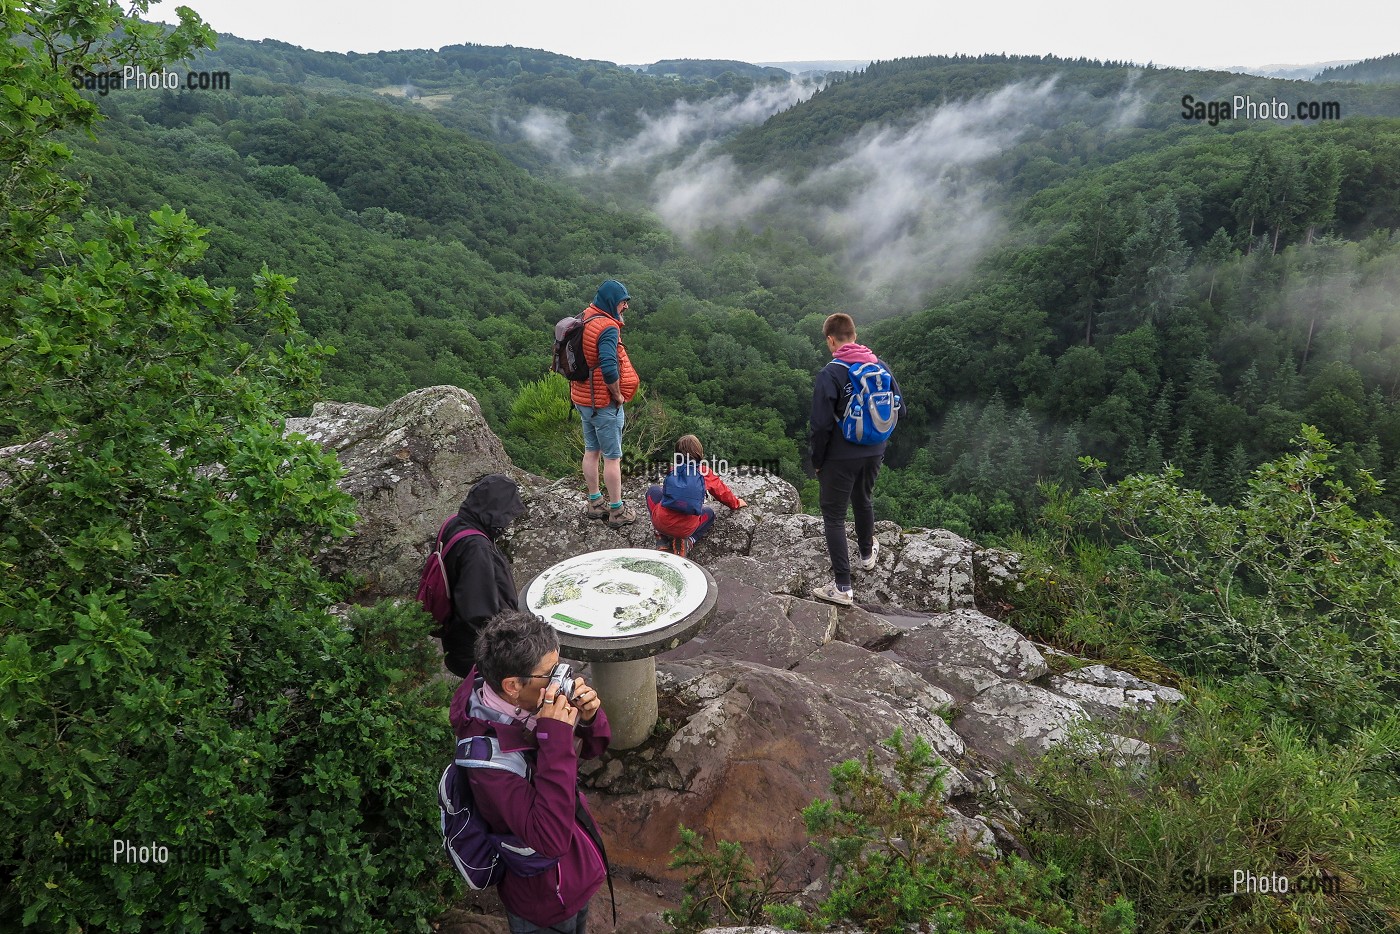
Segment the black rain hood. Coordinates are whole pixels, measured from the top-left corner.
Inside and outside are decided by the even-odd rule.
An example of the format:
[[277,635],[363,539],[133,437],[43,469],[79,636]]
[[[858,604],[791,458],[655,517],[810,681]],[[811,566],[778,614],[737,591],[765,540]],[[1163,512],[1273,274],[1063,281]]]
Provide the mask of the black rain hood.
[[519,493],[518,485],[506,475],[492,474],[484,477],[473,486],[460,506],[458,515],[464,523],[486,533],[493,539],[498,538],[515,519],[525,512],[525,507]]

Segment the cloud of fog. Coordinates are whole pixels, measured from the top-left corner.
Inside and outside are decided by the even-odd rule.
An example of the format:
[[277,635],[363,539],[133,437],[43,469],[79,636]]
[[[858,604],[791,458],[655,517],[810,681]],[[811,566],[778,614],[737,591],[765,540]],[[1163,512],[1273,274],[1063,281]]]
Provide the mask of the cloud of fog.
[[[521,133],[571,172],[630,186],[650,184],[650,200],[661,221],[684,239],[710,228],[779,226],[797,230],[840,259],[857,292],[906,308],[929,291],[964,275],[1000,237],[1005,225],[993,205],[994,183],[983,171],[984,162],[1054,125],[1053,113],[1072,100],[1083,111],[1083,94],[1058,94],[1053,80],[1037,84],[1015,84],[985,96],[932,108],[911,124],[868,127],[851,137],[836,160],[798,180],[746,172],[718,150],[717,141],[737,128],[758,123],[812,95],[816,86],[799,83],[760,87],[742,98],[733,95],[696,103],[680,102],[664,114],[644,117],[640,133],[592,156],[575,156],[576,143],[563,116],[536,109],[519,125]],[[1131,81],[1116,98],[1101,101],[1104,125],[1130,126],[1141,112],[1143,100]]]
[[999,236],[1003,224],[989,204],[991,183],[978,173],[979,164],[1012,146],[1028,132],[1038,132],[1033,121],[1050,106],[1053,81],[1036,86],[1015,85],[983,98],[944,106],[929,112],[911,127],[872,127],[850,140],[845,156],[791,184],[773,176],[746,178],[729,159],[702,148],[674,168],[657,175],[654,184],[656,212],[670,228],[685,237],[707,227],[775,223],[794,225],[838,253],[858,290],[904,304],[965,272]]
[[708,227],[733,225],[772,209],[786,193],[788,186],[771,175],[751,182],[746,181],[728,156],[713,156],[713,145],[700,148],[677,166],[659,174],[654,183],[656,199],[655,210],[668,227],[686,239]]
[[567,116],[562,113],[550,111],[540,108],[534,108],[517,124],[517,128],[527,141],[538,148],[548,153],[557,160],[565,160],[569,158],[574,145],[574,137],[567,125]]
[[784,84],[763,85],[743,96],[731,94],[698,102],[679,101],[661,115],[639,114],[643,127],[635,136],[608,146],[605,151],[588,156],[576,155],[578,141],[567,125],[567,115],[542,108],[532,108],[523,119],[514,122],[515,129],[526,140],[549,155],[554,162],[574,174],[608,172],[641,168],[686,149],[704,148],[708,143],[736,129],[760,123],[769,117],[810,97],[821,85],[812,82],[794,80]]
[[641,165],[690,147],[701,145],[730,131],[744,126],[761,123],[769,117],[810,97],[818,89],[816,84],[794,81],[785,84],[760,86],[742,98],[732,95],[696,102],[678,101],[671,110],[657,117],[643,115],[643,129],[631,140],[609,153],[605,165],[609,168],[626,168]]

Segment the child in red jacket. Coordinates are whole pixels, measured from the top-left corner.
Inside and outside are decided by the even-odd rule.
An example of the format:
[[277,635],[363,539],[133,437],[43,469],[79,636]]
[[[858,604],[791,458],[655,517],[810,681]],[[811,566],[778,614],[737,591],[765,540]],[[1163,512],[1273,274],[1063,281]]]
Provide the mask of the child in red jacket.
[[714,509],[703,504],[706,494],[712,495],[723,504],[735,510],[743,508],[747,503],[734,494],[719,476],[712,472],[703,458],[703,447],[696,435],[685,435],[678,440],[673,465],[661,485],[652,485],[647,492],[647,503],[656,535],[657,549],[671,551],[684,558],[696,542],[711,531],[715,517]]

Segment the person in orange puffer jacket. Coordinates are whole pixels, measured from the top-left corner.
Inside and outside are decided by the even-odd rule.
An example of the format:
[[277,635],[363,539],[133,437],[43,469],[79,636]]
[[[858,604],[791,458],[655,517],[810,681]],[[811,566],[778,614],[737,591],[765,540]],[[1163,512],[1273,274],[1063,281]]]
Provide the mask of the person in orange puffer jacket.
[[[622,435],[625,425],[624,404],[632,398],[639,386],[639,380],[619,336],[630,298],[625,285],[610,278],[601,284],[591,305],[584,312],[583,350],[590,372],[588,380],[570,384],[571,399],[582,420],[585,451],[581,462],[588,493],[584,514],[587,518],[606,519],[610,527],[619,528],[635,522],[635,512],[622,501],[621,488]],[[607,500],[600,490],[600,461],[602,468],[602,486],[606,489]]]

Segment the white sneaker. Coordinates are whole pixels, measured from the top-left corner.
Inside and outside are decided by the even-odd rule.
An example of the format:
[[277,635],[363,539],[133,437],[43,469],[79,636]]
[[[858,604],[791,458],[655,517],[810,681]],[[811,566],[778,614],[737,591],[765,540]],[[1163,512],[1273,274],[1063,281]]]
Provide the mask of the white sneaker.
[[813,597],[818,600],[827,602],[842,606],[852,606],[854,601],[854,594],[852,589],[841,590],[834,581],[814,590]]
[[860,558],[860,565],[863,570],[870,571],[874,569],[876,565],[880,548],[878,540],[872,540],[872,550],[869,557]]

